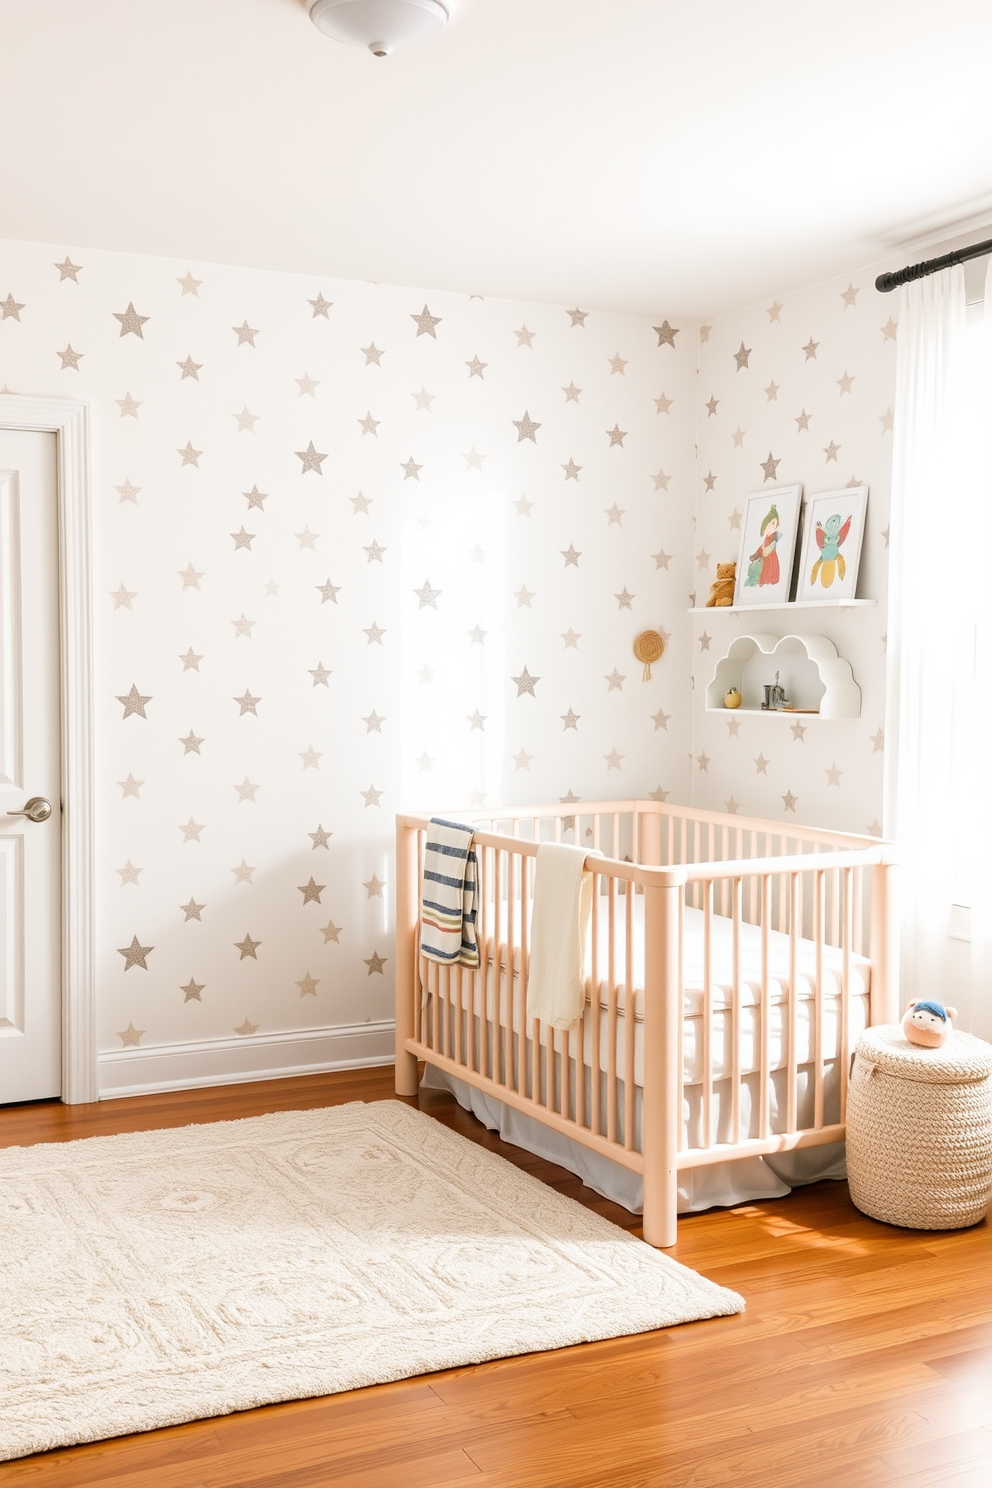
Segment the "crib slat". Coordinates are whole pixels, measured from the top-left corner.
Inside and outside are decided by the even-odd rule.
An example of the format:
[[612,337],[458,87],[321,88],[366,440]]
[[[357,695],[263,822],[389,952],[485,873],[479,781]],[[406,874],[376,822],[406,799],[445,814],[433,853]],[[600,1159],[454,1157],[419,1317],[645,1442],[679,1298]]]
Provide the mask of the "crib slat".
[[[509,1051],[509,1033],[512,1026],[512,997],[508,997],[511,1009],[509,1026],[504,1037],[502,1012],[503,972],[502,966],[503,946],[503,896],[502,851],[493,848],[494,971],[493,976],[494,1010],[493,1021],[493,1033],[496,1043],[493,1077],[499,1084],[507,1085],[507,1055]],[[506,988],[511,986],[511,970],[506,971]]]
[[817,1129],[823,1125],[824,1103],[824,1072],[823,1043],[824,994],[825,892],[825,873],[821,869],[814,874],[815,971],[814,1024],[814,1125]]
[[761,877],[761,950],[759,1080],[759,1107],[758,1136],[767,1137],[771,1131],[770,1112],[771,1016],[770,944],[772,904],[772,876],[766,874]]
[[786,1032],[786,1129],[792,1133],[796,1130],[798,1102],[798,1060],[797,1037],[798,1001],[798,959],[802,909],[802,887],[800,874],[790,874],[790,909],[788,986]]
[[608,880],[608,955],[607,1002],[607,1136],[610,1141],[616,1141],[617,1113],[617,943],[617,879],[611,876]]
[[625,1026],[624,1071],[624,1145],[627,1150],[634,1150],[635,1118],[635,1089],[634,1066],[636,1018],[636,980],[634,974],[634,916],[636,897],[632,890],[632,885],[628,883],[625,899],[625,933]]
[[714,1140],[713,1109],[714,1094],[713,1081],[713,994],[712,961],[713,911],[714,885],[712,879],[708,879],[704,886],[703,999],[701,1025],[702,1107],[703,1146],[712,1147]]
[[839,1077],[839,1121],[846,1122],[849,1063],[851,972],[852,940],[854,931],[854,903],[856,896],[856,869],[843,870],[842,950],[840,980],[840,998],[838,1051]]
[[592,957],[591,1018],[592,1031],[590,1052],[591,1078],[589,1124],[592,1132],[603,1135],[601,1098],[601,1062],[602,1014],[600,991],[600,983],[602,979],[601,954],[600,909],[603,890],[603,877],[594,872],[593,881],[594,909],[592,919]]
[[731,1068],[731,1117],[732,1141],[736,1143],[741,1140],[741,1035],[742,1005],[741,950],[743,889],[743,880],[736,876],[732,881],[733,906],[732,917],[732,964],[731,1029],[732,1045]]

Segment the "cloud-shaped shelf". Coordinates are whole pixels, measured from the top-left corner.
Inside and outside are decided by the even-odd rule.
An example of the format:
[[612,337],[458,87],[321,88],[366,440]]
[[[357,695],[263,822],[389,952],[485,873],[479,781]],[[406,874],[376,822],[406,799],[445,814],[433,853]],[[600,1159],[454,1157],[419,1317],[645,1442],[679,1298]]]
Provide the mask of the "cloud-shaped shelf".
[[791,705],[797,709],[817,711],[821,717],[838,719],[859,717],[861,710],[861,692],[854,680],[850,663],[840,656],[833,642],[821,635],[787,635],[745,634],[737,637],[717,665],[706,694],[707,709],[724,709],[724,698],[728,688],[735,687],[742,693],[742,709],[762,711],[765,684],[774,683],[777,673]]

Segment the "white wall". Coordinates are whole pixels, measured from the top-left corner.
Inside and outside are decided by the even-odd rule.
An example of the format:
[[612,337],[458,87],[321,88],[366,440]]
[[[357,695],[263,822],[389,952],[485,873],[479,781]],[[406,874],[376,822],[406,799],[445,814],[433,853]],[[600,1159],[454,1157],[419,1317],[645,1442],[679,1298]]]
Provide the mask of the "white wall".
[[[0,320],[0,388],[90,400],[94,451],[98,996],[102,1083],[107,1091],[389,1056],[392,991],[391,852],[393,812],[512,801],[690,793],[692,525],[697,328],[686,324],[672,338],[637,318],[36,244],[0,246],[0,291],[20,307]],[[647,682],[630,649],[635,634],[648,626],[668,633],[668,651]],[[119,954],[135,938],[148,952],[145,969]],[[311,443],[323,461],[301,461]]]

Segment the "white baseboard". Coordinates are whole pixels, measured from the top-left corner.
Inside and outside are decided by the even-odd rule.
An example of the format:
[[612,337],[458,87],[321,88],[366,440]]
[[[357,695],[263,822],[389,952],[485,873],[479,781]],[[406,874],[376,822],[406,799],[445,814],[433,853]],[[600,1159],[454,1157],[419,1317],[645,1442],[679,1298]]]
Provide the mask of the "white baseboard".
[[169,1045],[120,1049],[97,1054],[99,1098],[104,1099],[285,1077],[343,1069],[388,1065],[394,1061],[394,1023],[385,1021],[318,1029],[301,1030],[260,1037],[256,1035]]

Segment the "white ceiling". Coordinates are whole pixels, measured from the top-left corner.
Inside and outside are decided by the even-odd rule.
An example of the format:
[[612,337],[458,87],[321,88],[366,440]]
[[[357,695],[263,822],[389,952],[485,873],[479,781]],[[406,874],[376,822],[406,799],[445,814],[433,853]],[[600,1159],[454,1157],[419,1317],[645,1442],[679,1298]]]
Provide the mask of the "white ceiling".
[[732,309],[879,259],[906,261],[898,241],[992,212],[992,4],[984,0],[601,0],[456,0],[452,22],[439,40],[381,61],[325,38],[311,25],[305,0],[0,0],[0,236],[388,282],[708,320]]

